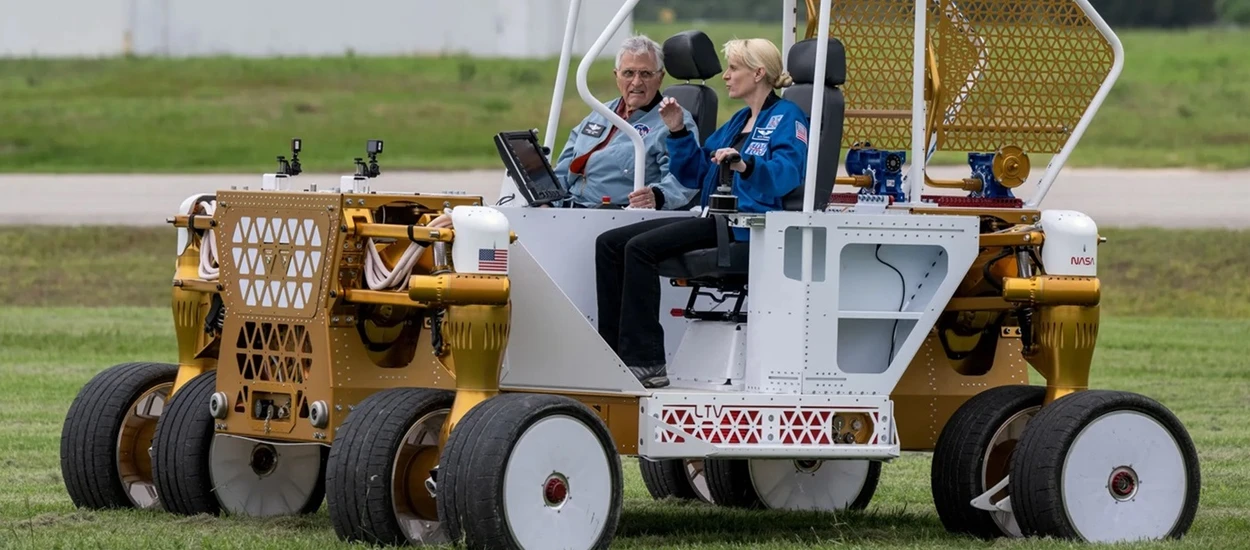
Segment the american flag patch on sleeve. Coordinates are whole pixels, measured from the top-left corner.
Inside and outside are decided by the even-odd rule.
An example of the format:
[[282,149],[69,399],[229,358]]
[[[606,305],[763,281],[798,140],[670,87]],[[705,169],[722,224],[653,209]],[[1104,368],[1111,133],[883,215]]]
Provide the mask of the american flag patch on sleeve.
[[807,129],[801,121],[795,120],[796,130],[796,138],[806,144],[808,143],[807,138]]
[[507,249],[495,249],[483,248],[479,250],[479,270],[484,271],[493,271],[506,272],[508,264],[508,253]]

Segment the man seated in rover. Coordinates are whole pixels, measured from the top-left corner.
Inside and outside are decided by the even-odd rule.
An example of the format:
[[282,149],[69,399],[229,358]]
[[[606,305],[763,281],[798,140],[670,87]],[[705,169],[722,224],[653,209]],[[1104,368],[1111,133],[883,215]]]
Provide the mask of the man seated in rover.
[[[554,171],[561,184],[571,195],[562,206],[598,207],[607,196],[613,205],[660,210],[673,210],[689,205],[698,190],[681,185],[669,170],[669,154],[666,141],[670,128],[661,119],[657,107],[662,98],[659,90],[665,75],[663,50],[660,45],[646,36],[627,37],[617,52],[614,74],[621,96],[604,104],[640,132],[646,148],[646,188],[634,192],[634,146],[629,136],[619,130],[605,117],[593,111],[570,131],[565,147],[556,160]],[[683,108],[681,112],[683,129],[697,135],[697,127],[691,114]]]
[[[759,213],[782,209],[782,198],[803,184],[806,169],[808,116],[799,105],[776,94],[775,89],[789,87],[793,80],[783,68],[780,51],[771,41],[759,38],[728,41],[724,48],[728,67],[723,74],[728,95],[746,104],[700,146],[695,137],[681,127],[683,113],[672,96],[661,101],[658,110],[670,133],[666,141],[671,154],[670,167],[682,185],[702,191],[701,206],[706,208],[717,184],[723,159],[733,174],[732,192],[738,199],[738,211]],[[600,334],[646,388],[667,386],[663,330],[659,318],[660,297],[659,262],[691,251],[717,247],[719,231],[730,231],[712,217],[678,217],[647,220],[601,233],[596,244],[596,276]],[[750,235],[744,228],[733,228],[733,240],[746,241]]]

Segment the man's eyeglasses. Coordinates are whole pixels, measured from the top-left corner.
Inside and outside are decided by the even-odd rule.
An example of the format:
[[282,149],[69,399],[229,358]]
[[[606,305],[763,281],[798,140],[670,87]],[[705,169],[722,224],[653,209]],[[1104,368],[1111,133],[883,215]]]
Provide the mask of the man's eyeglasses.
[[649,80],[662,74],[662,71],[650,71],[646,70],[638,71],[631,69],[617,71],[618,76],[626,80],[632,80],[637,76],[644,80]]

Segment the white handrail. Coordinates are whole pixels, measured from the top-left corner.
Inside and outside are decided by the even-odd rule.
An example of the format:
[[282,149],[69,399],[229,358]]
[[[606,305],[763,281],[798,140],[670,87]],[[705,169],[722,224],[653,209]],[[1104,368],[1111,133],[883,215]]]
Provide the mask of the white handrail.
[[924,186],[925,163],[925,106],[924,99],[925,77],[926,17],[928,0],[916,0],[913,51],[914,56],[913,71],[912,126],[912,136],[911,169],[908,178],[909,188],[907,194],[908,201],[914,205],[920,205]]
[[627,0],[590,49],[579,65],[577,75],[577,84],[580,97],[591,109],[610,120],[614,126],[626,134],[634,144],[634,190],[642,189],[645,175],[645,146],[640,133],[591,94],[587,85],[587,76],[593,61],[605,47],[607,42],[620,27],[640,0]]
[[804,213],[811,213],[814,209],[817,171],[823,122],[823,101],[825,93],[825,85],[828,50],[828,31],[830,23],[831,0],[821,0],[818,28],[819,28],[817,45],[815,74],[813,84],[815,88],[812,103],[808,136],[808,150],[804,188]]
[[797,0],[783,0],[782,37],[782,46],[781,48],[783,69],[789,71],[788,58],[789,52],[796,40],[796,30],[797,21],[796,6]]
[[550,160],[554,161],[558,153],[554,148],[567,80],[567,76],[576,32],[576,26],[579,16],[581,0],[570,0],[570,6],[566,24],[558,70],[546,130],[543,141],[544,146],[550,151]]
[[1053,184],[1058,174],[1082,136],[1121,73],[1124,62],[1124,53],[1122,45],[1118,37],[1096,10],[1091,6],[1088,0],[1074,0],[1112,47],[1114,56],[1112,68],[1066,143],[1057,155],[1051,159],[1035,193],[1024,205],[1029,209],[1037,208]]

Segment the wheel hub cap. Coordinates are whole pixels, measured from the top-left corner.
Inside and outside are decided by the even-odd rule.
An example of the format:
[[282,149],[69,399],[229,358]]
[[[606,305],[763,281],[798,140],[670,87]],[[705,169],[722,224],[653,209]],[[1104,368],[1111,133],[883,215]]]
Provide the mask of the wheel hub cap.
[[1114,470],[1109,478],[1108,484],[1108,488],[1112,496],[1117,500],[1122,501],[1130,500],[1136,495],[1138,484],[1138,478],[1136,472],[1130,467],[1126,466],[1122,466]]
[[821,467],[822,461],[814,459],[802,459],[793,461],[797,471],[803,473],[813,473]]
[[543,488],[543,494],[546,505],[552,507],[557,507],[563,504],[568,496],[568,483],[566,478],[562,475],[554,472],[545,482]]
[[267,476],[274,471],[277,461],[276,451],[270,445],[258,445],[253,449],[251,457],[250,465],[254,473],[261,477]]

